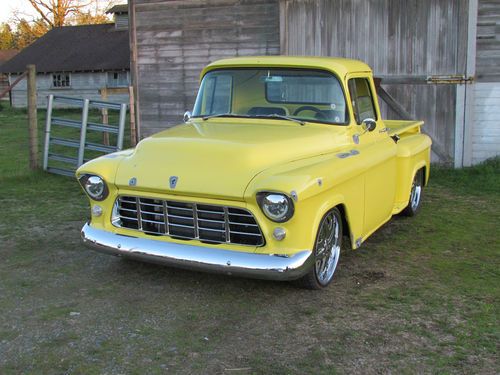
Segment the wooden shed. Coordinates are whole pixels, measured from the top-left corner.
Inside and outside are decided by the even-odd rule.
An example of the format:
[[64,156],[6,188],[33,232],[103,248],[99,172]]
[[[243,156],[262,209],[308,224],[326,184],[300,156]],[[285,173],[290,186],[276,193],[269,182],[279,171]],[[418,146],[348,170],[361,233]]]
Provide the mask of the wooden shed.
[[[48,95],[52,94],[80,98],[101,99],[101,90],[105,89],[110,93],[108,99],[113,101],[127,103],[129,102],[128,90],[130,78],[130,56],[128,24],[126,20],[127,6],[123,9],[116,5],[112,9],[115,14],[115,23],[91,25],[67,26],[54,28],[33,43],[22,50],[8,61],[0,66],[0,74],[8,75],[9,85],[13,85],[24,73],[28,64],[32,64],[36,66],[37,103],[39,107],[46,107]],[[23,79],[10,90],[12,106],[22,108],[27,106],[27,81]],[[125,22],[121,21],[125,16]]]
[[500,114],[500,0],[314,0],[129,0],[132,73],[138,107],[137,112],[142,137],[181,122],[183,112],[192,108],[198,85],[198,74],[204,65],[221,58],[246,55],[306,55],[339,56],[361,59],[371,65],[376,76],[382,78],[382,87],[387,95],[395,100],[396,106],[383,105],[386,118],[411,117],[426,120],[425,130],[433,139],[433,160],[452,164],[457,167],[475,164],[500,153],[500,124],[495,120]]

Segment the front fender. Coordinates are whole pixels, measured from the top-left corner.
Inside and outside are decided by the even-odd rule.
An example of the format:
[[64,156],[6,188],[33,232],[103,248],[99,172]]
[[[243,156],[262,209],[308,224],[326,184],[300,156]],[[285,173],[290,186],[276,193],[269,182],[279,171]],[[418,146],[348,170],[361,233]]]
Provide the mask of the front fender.
[[76,170],[75,174],[77,178],[82,175],[87,173],[96,174],[100,176],[105,179],[108,184],[114,184],[117,171],[119,165],[124,158],[131,155],[133,153],[133,149],[129,149],[102,156],[91,160],[87,162],[81,166]]
[[105,155],[87,162],[78,168],[75,174],[77,179],[84,174],[94,174],[99,176],[106,181],[109,191],[109,195],[104,201],[96,202],[89,198],[91,207],[96,204],[100,206],[105,214],[98,217],[92,217],[92,224],[99,228],[104,228],[106,220],[110,220],[111,213],[117,193],[117,188],[115,185],[115,177],[119,165],[124,158],[132,154],[133,150],[126,150],[111,154]]
[[321,219],[331,208],[341,205],[350,231],[351,239],[360,237],[362,233],[364,201],[364,184],[362,159],[354,157],[341,159],[335,153],[293,162],[269,169],[255,176],[248,186],[245,192],[245,198],[249,204],[254,204],[256,193],[264,191],[272,191],[279,192],[296,197],[295,206],[295,213],[291,220],[282,224],[273,223],[262,214],[260,218],[269,234],[277,226],[285,228],[287,232],[286,240],[281,245],[312,248]]

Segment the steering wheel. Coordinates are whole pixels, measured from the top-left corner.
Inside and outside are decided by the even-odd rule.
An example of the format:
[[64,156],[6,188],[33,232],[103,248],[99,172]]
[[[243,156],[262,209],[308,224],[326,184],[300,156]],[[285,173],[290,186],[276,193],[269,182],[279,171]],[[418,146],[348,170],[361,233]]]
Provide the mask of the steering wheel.
[[308,110],[311,111],[315,112],[316,114],[320,116],[320,119],[326,119],[326,117],[324,113],[316,107],[308,105],[305,105],[298,108],[294,111],[293,116],[295,116],[299,114],[300,112]]

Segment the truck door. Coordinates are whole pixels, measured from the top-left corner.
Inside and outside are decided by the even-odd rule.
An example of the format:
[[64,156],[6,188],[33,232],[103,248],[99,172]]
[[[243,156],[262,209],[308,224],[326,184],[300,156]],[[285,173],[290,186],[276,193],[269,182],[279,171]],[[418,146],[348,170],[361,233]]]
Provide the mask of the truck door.
[[[396,157],[397,147],[394,141],[388,136],[384,123],[381,118],[373,81],[369,73],[352,75],[348,77],[348,85],[354,118],[352,121],[354,129],[354,138],[359,141],[358,147],[359,155],[364,162],[364,181],[365,201],[363,232],[363,237],[370,234],[391,217],[394,204],[396,188]],[[362,122],[367,119],[374,119],[377,127],[371,131],[365,131]]]

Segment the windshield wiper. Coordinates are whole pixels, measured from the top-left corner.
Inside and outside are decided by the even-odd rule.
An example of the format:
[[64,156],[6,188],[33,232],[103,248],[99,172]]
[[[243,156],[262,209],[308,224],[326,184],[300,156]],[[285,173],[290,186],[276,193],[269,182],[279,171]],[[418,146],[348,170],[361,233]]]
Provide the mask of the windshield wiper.
[[287,116],[283,115],[276,114],[262,115],[249,115],[241,114],[221,113],[223,114],[218,114],[208,115],[201,118],[205,121],[212,118],[226,117],[235,118],[264,118],[279,119],[286,120],[298,123],[303,126],[305,123],[304,121]]
[[286,120],[298,123],[303,126],[305,123],[304,121],[294,118],[288,116],[276,114],[271,114],[267,115],[256,115],[251,117],[262,118],[270,118]]
[[252,116],[241,114],[242,115],[227,113],[223,113],[221,114],[216,114],[204,116],[201,118],[205,121],[212,118],[225,117],[244,118],[250,118],[254,116]]

